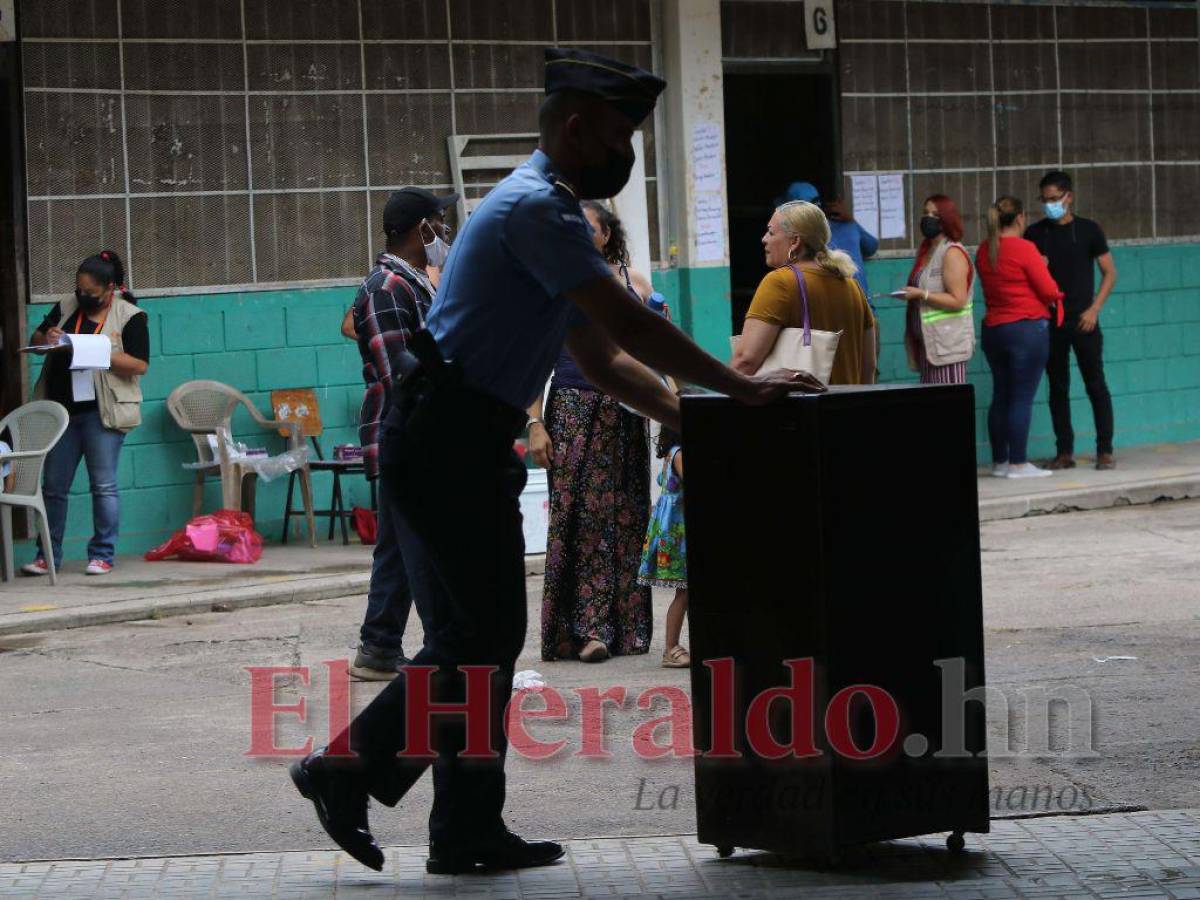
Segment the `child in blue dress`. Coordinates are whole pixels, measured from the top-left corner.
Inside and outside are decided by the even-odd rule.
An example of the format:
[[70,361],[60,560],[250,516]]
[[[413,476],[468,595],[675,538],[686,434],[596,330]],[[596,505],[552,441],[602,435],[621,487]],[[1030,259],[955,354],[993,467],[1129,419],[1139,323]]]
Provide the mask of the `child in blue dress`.
[[687,668],[690,664],[690,654],[679,642],[688,604],[683,492],[683,457],[679,435],[664,427],[658,438],[657,456],[664,460],[658,479],[662,492],[651,515],[644,544],[638,578],[639,584],[676,589],[666,616],[666,643],[661,666],[668,668]]

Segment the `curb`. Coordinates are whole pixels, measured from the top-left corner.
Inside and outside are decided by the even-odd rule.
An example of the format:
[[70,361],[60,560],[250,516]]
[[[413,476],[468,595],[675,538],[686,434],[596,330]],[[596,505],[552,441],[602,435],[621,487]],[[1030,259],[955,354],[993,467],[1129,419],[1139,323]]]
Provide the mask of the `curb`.
[[985,500],[980,502],[980,523],[1042,515],[1150,504],[1160,501],[1200,498],[1200,473],[1176,477],[1128,482],[1121,484],[1064,490]]
[[[63,630],[75,628],[213,611],[214,604],[220,604],[222,611],[321,600],[363,593],[369,588],[370,572],[356,573],[247,586],[196,591],[160,598],[143,597],[69,609],[14,614],[0,618],[0,636]],[[545,556],[526,557],[526,576],[544,575]]]

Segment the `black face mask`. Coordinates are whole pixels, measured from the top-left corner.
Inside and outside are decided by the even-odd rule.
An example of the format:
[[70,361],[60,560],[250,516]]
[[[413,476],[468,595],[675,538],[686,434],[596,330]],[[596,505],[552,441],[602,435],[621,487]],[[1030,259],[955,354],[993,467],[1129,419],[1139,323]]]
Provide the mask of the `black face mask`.
[[606,147],[606,158],[603,164],[583,167],[579,173],[578,191],[580,200],[595,199],[606,199],[616,196],[628,182],[634,163],[633,157],[625,155]]
[[942,233],[942,227],[940,219],[934,216],[925,216],[921,218],[919,225],[922,235],[927,239],[931,239]]
[[103,298],[89,294],[77,289],[75,295],[78,304],[85,312],[93,312],[99,309],[103,304]]

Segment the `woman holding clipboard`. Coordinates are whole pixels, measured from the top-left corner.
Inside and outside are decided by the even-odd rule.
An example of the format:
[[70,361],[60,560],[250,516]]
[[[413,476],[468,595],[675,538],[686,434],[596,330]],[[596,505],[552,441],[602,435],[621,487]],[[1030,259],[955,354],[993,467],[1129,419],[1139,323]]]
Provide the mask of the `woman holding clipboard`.
[[[94,533],[88,545],[87,575],[103,575],[112,570],[119,529],[118,461],[126,434],[141,422],[139,378],[147,371],[150,347],[146,312],[136,306],[133,294],[124,288],[125,269],[117,253],[107,250],[87,258],[78,266],[74,295],[56,304],[32,336],[31,345],[44,351],[47,357],[34,391],[34,398],[54,400],[67,408],[70,418],[66,432],[47,457],[44,476],[44,497],[56,570],[61,564],[69,491],[81,458],[86,462],[92,499]],[[72,373],[70,337],[77,335],[105,335],[113,342],[109,368]],[[48,575],[47,549],[39,544],[38,556],[21,570],[26,575]]]

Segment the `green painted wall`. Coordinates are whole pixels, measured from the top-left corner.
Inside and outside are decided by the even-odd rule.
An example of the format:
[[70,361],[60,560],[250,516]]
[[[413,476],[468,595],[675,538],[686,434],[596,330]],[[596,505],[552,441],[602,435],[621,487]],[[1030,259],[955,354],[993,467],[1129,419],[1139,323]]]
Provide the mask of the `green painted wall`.
[[[142,299],[139,304],[148,312],[152,349],[150,369],[144,380],[143,425],[129,434],[118,465],[122,508],[119,554],[139,553],[163,541],[190,516],[193,476],[180,465],[197,459],[192,438],[177,427],[162,401],[177,385],[192,379],[213,379],[233,385],[248,395],[262,413],[270,414],[269,391],[279,388],[316,387],[326,431],[320,443],[328,456],[336,443],[358,443],[356,425],[362,396],[361,365],[355,344],[339,335],[340,320],[355,295],[351,287]],[[64,550],[67,558],[82,559],[91,530],[91,512],[86,469],[81,464],[71,491]],[[260,532],[271,541],[279,540],[287,479],[258,484],[256,512]],[[261,431],[243,411],[234,418],[235,437],[250,446],[265,446],[278,453],[285,441],[275,433]],[[370,505],[366,482],[361,478],[345,479],[350,504]],[[329,474],[314,475],[315,506],[328,509],[331,486]],[[212,477],[206,487],[206,511],[220,507],[220,483]],[[29,321],[36,325],[49,308],[37,306],[30,308]]]
[[726,362],[732,354],[729,339],[730,271],[727,266],[699,268],[679,268],[655,271],[651,277],[655,288],[666,296],[671,306],[674,320],[706,350]]
[[[1200,439],[1200,246],[1193,244],[1116,247],[1113,251],[1119,281],[1100,318],[1105,340],[1105,371],[1114,403],[1116,449],[1143,444]],[[903,344],[904,306],[895,300],[878,303],[882,342],[880,368],[882,382],[917,381],[908,368]],[[982,349],[978,347],[969,367],[969,378],[976,388],[976,433],[979,462],[990,462],[985,418],[991,395],[991,378]],[[1077,367],[1072,359],[1072,412],[1077,454],[1094,455],[1095,433],[1091,410]],[[1048,390],[1044,377],[1035,404],[1029,452],[1033,459],[1054,456],[1055,444],[1047,401]],[[867,272],[872,293],[903,286],[913,261],[909,259],[868,261]],[[982,295],[977,284],[975,302],[977,332],[985,310]]]
[[[335,443],[357,442],[356,421],[363,388],[356,346],[339,335],[339,323],[355,292],[351,287],[146,299],[141,303],[150,315],[153,356],[145,385],[144,425],[129,436],[121,459],[122,531],[119,553],[138,553],[162,541],[190,515],[192,480],[180,464],[196,459],[191,439],[176,427],[161,402],[176,385],[193,378],[212,378],[244,390],[262,412],[269,412],[269,390],[287,387],[316,387],[327,432],[322,443],[328,453]],[[1106,339],[1107,372],[1115,406],[1117,447],[1200,438],[1200,245],[1162,245],[1114,249],[1120,279],[1102,318]],[[677,320],[709,351],[728,359],[728,268],[706,268],[655,272],[654,284],[671,301]],[[889,302],[880,307],[882,338],[881,370],[884,381],[912,381],[903,353],[903,306]],[[69,558],[80,559],[92,527],[86,475],[82,465],[72,490],[65,549]],[[278,540],[286,480],[258,486],[259,529],[270,541]],[[977,353],[968,370],[977,390],[977,444],[981,463],[988,460],[985,420],[991,380],[981,351]],[[1089,405],[1076,371],[1072,390],[1078,452],[1091,453],[1094,432]],[[880,291],[904,283],[911,259],[870,261],[867,271],[873,290]],[[1035,412],[1030,450],[1036,456],[1051,455],[1054,445],[1043,382]],[[234,419],[238,438],[252,445],[280,448],[279,437],[250,431],[248,415]],[[366,505],[369,496],[364,480],[350,479],[351,503]],[[330,487],[328,475],[316,474],[317,505],[327,507]],[[217,508],[220,489],[213,478],[206,490],[206,509]],[[37,323],[46,307],[33,307],[29,319]],[[983,299],[977,296],[977,315],[982,319]]]

